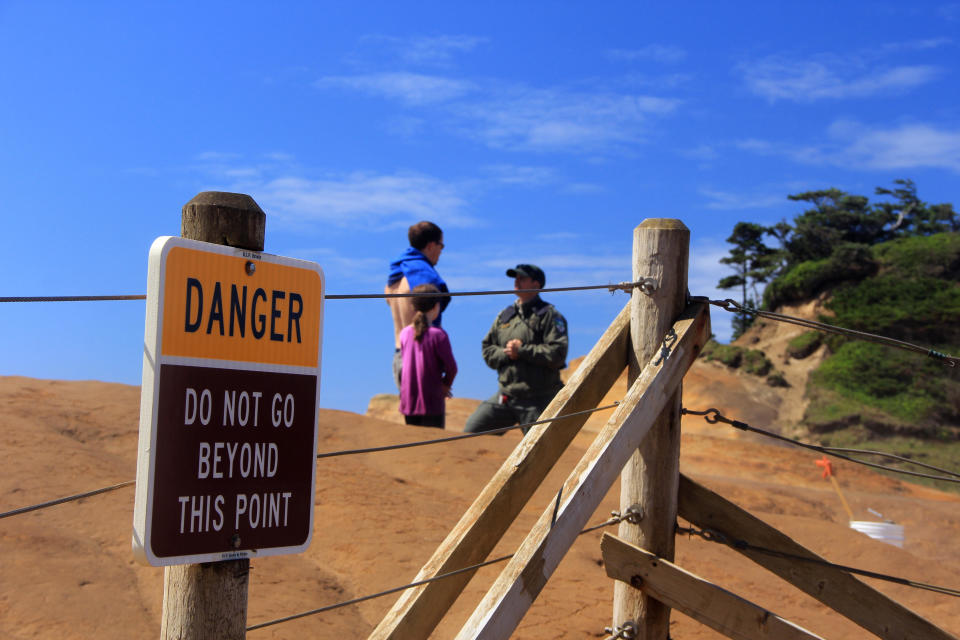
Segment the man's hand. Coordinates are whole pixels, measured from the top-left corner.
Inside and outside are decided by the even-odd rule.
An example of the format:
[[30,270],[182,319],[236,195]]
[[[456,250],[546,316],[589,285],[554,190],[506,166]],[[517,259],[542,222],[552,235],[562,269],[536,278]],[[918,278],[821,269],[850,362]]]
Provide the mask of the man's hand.
[[504,350],[507,356],[512,360],[518,359],[519,355],[519,349],[523,344],[521,340],[517,339],[509,340],[504,348]]

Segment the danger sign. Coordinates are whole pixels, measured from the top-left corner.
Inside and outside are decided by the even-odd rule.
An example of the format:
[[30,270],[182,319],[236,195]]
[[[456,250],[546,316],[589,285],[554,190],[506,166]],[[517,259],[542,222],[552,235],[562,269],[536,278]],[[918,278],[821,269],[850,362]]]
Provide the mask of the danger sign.
[[308,547],[312,533],[317,434],[316,428],[324,290],[323,271],[314,263],[173,237],[157,238],[150,250],[133,547],[136,557],[153,565],[193,563],[300,552]]

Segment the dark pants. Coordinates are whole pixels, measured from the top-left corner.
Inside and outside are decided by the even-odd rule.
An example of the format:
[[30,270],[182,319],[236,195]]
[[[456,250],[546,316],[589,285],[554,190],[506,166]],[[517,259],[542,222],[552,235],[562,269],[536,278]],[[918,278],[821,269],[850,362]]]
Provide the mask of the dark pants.
[[[519,400],[511,398],[507,398],[506,402],[501,402],[501,396],[497,394],[482,402],[468,419],[465,426],[464,431],[468,433],[477,433],[520,424],[525,424],[537,421],[545,408],[552,401],[552,396],[543,398]],[[530,429],[523,428],[524,435]]]
[[445,426],[445,414],[440,414],[438,415],[405,415],[405,424],[410,425],[439,428],[443,429]]

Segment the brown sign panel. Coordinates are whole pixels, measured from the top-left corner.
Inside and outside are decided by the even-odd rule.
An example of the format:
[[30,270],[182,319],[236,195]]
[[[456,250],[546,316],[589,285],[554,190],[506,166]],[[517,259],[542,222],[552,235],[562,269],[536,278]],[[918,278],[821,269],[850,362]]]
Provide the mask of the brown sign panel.
[[219,553],[267,547],[295,547],[305,544],[310,536],[313,495],[314,437],[316,376],[172,365],[161,365],[156,456],[168,462],[157,468],[153,498],[151,532],[152,552],[158,557]]

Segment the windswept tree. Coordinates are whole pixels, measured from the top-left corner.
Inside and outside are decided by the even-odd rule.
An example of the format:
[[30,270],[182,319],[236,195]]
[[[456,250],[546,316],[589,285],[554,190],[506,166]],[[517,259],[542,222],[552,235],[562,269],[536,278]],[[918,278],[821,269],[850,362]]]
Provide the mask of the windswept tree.
[[896,201],[877,203],[873,206],[894,221],[888,230],[895,236],[929,235],[943,232],[960,231],[960,220],[950,203],[929,205],[918,198],[915,183],[908,179],[897,179],[893,183],[898,186],[893,189],[876,188],[875,194],[891,196]]
[[[950,203],[931,205],[919,200],[914,182],[908,179],[897,179],[892,189],[877,187],[874,193],[891,198],[887,201],[870,203],[867,197],[850,194],[835,188],[810,191],[786,196],[789,200],[807,203],[812,206],[793,218],[792,224],[784,220],[770,227],[739,222],[728,240],[734,247],[722,263],[734,266],[735,274],[721,280],[718,286],[725,289],[740,288],[744,304],[761,300],[767,309],[773,309],[786,302],[804,300],[841,283],[859,281],[874,274],[879,266],[872,246],[896,239],[960,231],[960,218]],[[750,325],[750,319],[741,315],[734,322],[734,335],[738,336]],[[766,234],[775,239],[780,248],[772,250],[762,242]],[[759,284],[767,284],[762,296],[755,291]]]
[[869,246],[889,239],[889,226],[897,217],[890,212],[870,206],[867,197],[848,194],[838,189],[833,188],[788,195],[788,199],[811,203],[813,207],[794,218],[793,230],[785,246],[790,266],[807,261],[828,258],[837,246],[850,243]]
[[[741,305],[755,308],[760,297],[757,285],[766,283],[775,272],[779,265],[779,256],[777,250],[766,245],[763,241],[764,236],[772,233],[770,228],[754,223],[739,222],[735,225],[732,235],[725,241],[733,245],[728,256],[721,259],[721,263],[731,266],[734,270],[734,274],[721,279],[717,286],[721,289],[730,289],[739,288],[741,292]],[[744,312],[736,313],[732,324],[734,339],[740,336],[753,323],[753,315]]]

